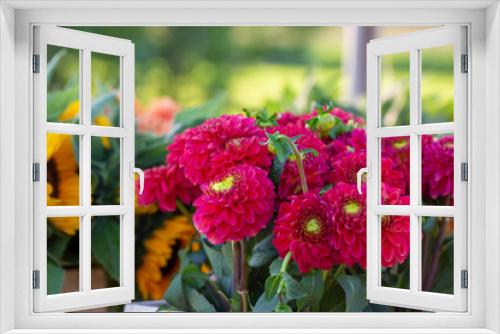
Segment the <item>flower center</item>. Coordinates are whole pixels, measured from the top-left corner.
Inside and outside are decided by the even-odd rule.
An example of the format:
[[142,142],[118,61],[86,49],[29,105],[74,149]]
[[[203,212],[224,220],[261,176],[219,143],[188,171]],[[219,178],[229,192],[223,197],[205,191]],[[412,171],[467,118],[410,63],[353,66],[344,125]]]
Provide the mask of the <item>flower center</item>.
[[316,218],[313,218],[306,222],[305,227],[306,232],[312,234],[317,234],[320,232],[321,228],[321,226],[319,222]]
[[393,147],[397,149],[401,149],[407,146],[407,140],[403,139],[404,140],[400,140],[393,143]]
[[361,208],[360,206],[357,202],[351,201],[344,205],[344,210],[346,214],[354,215],[355,214],[359,213],[359,212]]
[[235,179],[234,176],[230,175],[223,179],[218,182],[213,182],[210,186],[211,189],[216,192],[223,192],[229,190],[233,187]]

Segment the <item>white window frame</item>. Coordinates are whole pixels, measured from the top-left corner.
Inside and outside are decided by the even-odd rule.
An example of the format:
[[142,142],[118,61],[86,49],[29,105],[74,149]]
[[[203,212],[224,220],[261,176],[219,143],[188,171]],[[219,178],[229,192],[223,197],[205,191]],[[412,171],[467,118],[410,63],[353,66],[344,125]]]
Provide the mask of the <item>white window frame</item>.
[[[367,298],[374,303],[391,305],[431,311],[452,311],[463,312],[467,310],[467,289],[462,286],[462,271],[467,271],[467,180],[461,180],[461,163],[467,163],[467,86],[469,71],[464,71],[462,61],[466,61],[462,56],[467,56],[467,28],[463,26],[445,26],[411,33],[372,40],[367,47],[367,163],[370,167],[367,192]],[[422,291],[421,279],[422,275],[421,257],[422,251],[421,216],[438,217],[452,217],[454,222],[453,235],[453,264],[454,268],[453,281],[453,294],[446,294]],[[450,45],[453,51],[453,76],[454,88],[453,121],[440,123],[422,123],[421,78],[421,50]],[[454,138],[454,206],[426,206],[421,203],[421,174],[422,160],[421,135],[453,134]],[[381,217],[385,215],[404,215],[409,217],[410,233],[409,271],[410,285],[408,289],[381,286]],[[391,126],[382,126],[380,82],[382,74],[381,61],[382,57],[402,53],[409,54],[409,91],[410,101],[409,116],[410,120],[408,125]],[[405,136],[409,138],[410,152],[410,203],[406,205],[384,205],[381,201],[381,140],[386,137]]]
[[[500,153],[499,115],[500,105],[500,12],[497,1],[412,1],[320,1],[245,1],[191,0],[163,2],[153,1],[74,1],[70,2],[6,0],[0,3],[0,271],[0,332],[25,333],[115,333],[127,328],[127,333],[170,332],[191,328],[191,332],[267,332],[306,333],[354,333],[500,333],[500,293],[500,227],[497,223],[500,219]],[[471,87],[469,94],[468,132],[471,136],[468,146],[470,170],[468,216],[473,227],[468,238],[469,280],[467,313],[403,314],[386,313],[378,314],[104,314],[36,314],[32,312],[31,256],[33,213],[23,199],[31,197],[32,130],[30,56],[32,52],[30,42],[32,27],[37,24],[82,25],[293,25],[418,25],[465,24],[470,27]]]
[[[34,289],[34,312],[57,311],[74,311],[97,306],[108,306],[129,303],[135,296],[134,245],[135,220],[134,211],[134,144],[135,140],[134,97],[135,92],[134,67],[134,45],[127,40],[110,37],[53,26],[34,26],[33,51],[39,58],[39,72],[33,75],[34,93],[34,139],[33,143],[34,159],[39,171],[38,180],[33,184],[34,200],[34,238],[33,267],[37,272],[38,288]],[[47,295],[47,217],[79,217],[79,291]],[[79,52],[79,124],[47,122],[47,49],[48,45],[74,49]],[[79,205],[71,206],[47,206],[47,168],[46,149],[47,134],[59,134],[79,136],[79,163],[80,167],[79,180]],[[98,216],[119,216],[120,243],[119,248],[120,278],[119,287],[91,289],[91,218]],[[91,61],[93,52],[115,56],[119,63],[119,80],[120,110],[119,123],[116,127],[92,125],[91,116]],[[120,205],[91,205],[91,137],[97,138],[102,137],[117,138],[120,142]]]

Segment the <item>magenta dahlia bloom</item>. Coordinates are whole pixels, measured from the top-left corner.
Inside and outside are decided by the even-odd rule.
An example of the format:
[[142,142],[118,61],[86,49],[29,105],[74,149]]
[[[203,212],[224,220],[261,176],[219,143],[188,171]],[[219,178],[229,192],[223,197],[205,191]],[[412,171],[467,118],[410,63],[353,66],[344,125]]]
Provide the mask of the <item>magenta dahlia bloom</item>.
[[423,136],[422,163],[422,169],[423,191],[425,195],[433,199],[441,197],[453,196],[454,192],[454,175],[453,171],[454,165],[454,140],[452,136],[445,136],[439,139],[435,139],[431,136]]
[[[391,267],[399,263],[399,264],[404,263],[408,256],[410,247],[410,220],[409,216],[382,216],[382,238],[381,242],[382,248],[382,266],[387,267]],[[409,196],[401,196],[401,191],[384,185],[382,188],[383,203],[387,205],[401,204],[408,205],[409,203]]]
[[324,194],[324,199],[332,207],[332,221],[333,227],[331,236],[334,249],[338,252],[340,262],[348,266],[353,266],[357,264],[364,268],[366,267],[366,196],[364,190],[362,195],[358,193],[355,185],[339,182],[331,189]]
[[[187,179],[182,171],[176,166],[171,166],[164,165],[144,170],[144,189],[143,194],[138,196],[138,204],[144,206],[155,203],[158,204],[159,209],[164,212],[172,212],[176,210],[176,200],[178,199],[185,204],[190,204],[199,196],[200,192],[199,188],[195,186]],[[135,186],[138,187],[138,182]]]
[[222,174],[201,186],[203,194],[193,203],[196,209],[193,219],[195,227],[207,237],[209,241],[215,244],[219,244],[229,241],[239,241],[247,237],[253,237],[263,228],[267,225],[273,214],[275,196],[273,184],[267,176],[266,172],[257,167],[243,164],[231,168]]
[[[352,152],[346,153],[331,162],[331,169],[328,175],[327,179],[329,183],[335,184],[339,182],[342,182],[350,184],[357,184],[357,172],[367,164],[366,159],[366,151],[362,150],[363,151]],[[381,163],[381,170],[382,182],[399,189],[405,190],[407,186],[405,177],[402,172],[395,167],[393,161],[388,158],[382,158]]]
[[339,136],[334,140],[330,141],[327,146],[327,150],[329,157],[329,161],[331,165],[337,160],[345,155],[353,153],[362,152],[366,151],[366,133],[364,129],[360,128],[355,128],[351,131],[343,134]]
[[395,168],[398,168],[404,175],[406,180],[410,181],[410,141],[409,137],[393,137],[383,138],[382,143],[382,157],[389,158],[393,160]]
[[[310,130],[293,125],[278,126],[267,129],[268,133],[274,133],[278,132],[291,138],[300,135],[301,137],[295,142],[299,150],[313,149],[319,154],[316,156],[311,153],[306,154],[303,159],[304,168],[309,190],[319,190],[324,186],[325,180],[325,176],[328,171],[326,148],[325,144]],[[285,199],[290,196],[299,194],[302,191],[300,181],[297,163],[294,156],[291,156],[286,163],[280,179],[280,183],[278,191],[278,195],[280,199]]]
[[259,167],[267,171],[272,162],[271,155],[266,146],[261,144],[267,140],[267,138],[264,131],[255,125],[255,120],[241,115],[225,115],[210,119],[200,125],[185,132],[178,141],[169,146],[170,152],[175,152],[172,157],[167,159],[177,160],[188,178],[195,184],[207,183],[216,176],[222,174],[230,168],[242,163]]
[[301,127],[305,127],[305,120],[308,119],[308,115],[296,115],[290,112],[279,113],[279,117],[277,120],[278,125],[282,126],[293,125]]
[[274,236],[273,243],[280,256],[283,257],[290,251],[292,255],[292,259],[297,263],[299,270],[303,273],[315,268],[320,269],[330,269],[337,261],[336,254],[331,242],[332,227],[331,210],[328,204],[315,192],[308,192],[308,193],[292,197],[290,203],[284,201],[280,206],[273,232]]

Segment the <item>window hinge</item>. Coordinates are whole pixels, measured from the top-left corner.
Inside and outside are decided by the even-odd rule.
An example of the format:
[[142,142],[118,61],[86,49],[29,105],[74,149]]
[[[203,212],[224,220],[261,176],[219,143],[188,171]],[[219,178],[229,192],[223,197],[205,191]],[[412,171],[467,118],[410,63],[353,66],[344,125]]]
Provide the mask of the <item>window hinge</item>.
[[466,270],[462,270],[461,273],[461,288],[463,289],[467,289],[468,287],[468,271]]
[[35,55],[37,54],[33,55],[32,64],[32,69],[33,73],[39,73],[40,71],[40,55]]
[[461,72],[464,73],[468,73],[468,55],[465,54],[461,56]]
[[33,289],[40,289],[40,271],[38,270],[33,270],[32,277],[32,285]]
[[468,181],[468,163],[464,162],[462,162],[461,165],[461,181]]
[[36,182],[40,181],[40,164],[38,163],[33,163],[32,172],[32,177],[34,182]]

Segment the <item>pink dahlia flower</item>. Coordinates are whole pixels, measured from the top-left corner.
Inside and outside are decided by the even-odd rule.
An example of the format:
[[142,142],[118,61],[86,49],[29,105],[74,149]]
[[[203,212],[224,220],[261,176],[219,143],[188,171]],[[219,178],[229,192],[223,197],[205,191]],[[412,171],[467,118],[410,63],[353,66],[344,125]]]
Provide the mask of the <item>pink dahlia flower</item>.
[[363,194],[359,194],[355,185],[339,182],[331,189],[325,193],[324,197],[326,202],[332,207],[332,220],[333,226],[331,235],[334,249],[337,251],[341,262],[348,266],[353,266],[357,264],[364,268],[366,267],[366,196],[363,190]]
[[383,138],[382,143],[382,157],[384,157],[392,159],[396,168],[398,168],[404,175],[406,180],[410,181],[410,141],[409,137],[403,137],[393,137]]
[[347,133],[343,134],[339,136],[334,140],[328,143],[327,147],[327,151],[329,155],[329,161],[331,165],[338,159],[347,154],[359,152],[364,152],[366,149],[366,133],[364,129],[360,128],[354,128],[353,130]]
[[305,120],[310,116],[306,115],[296,115],[290,112],[283,112],[285,113],[280,113],[278,120],[277,118],[277,123],[281,126],[293,125],[301,127],[305,127]]
[[439,139],[435,139],[431,136],[423,136],[422,165],[422,169],[423,191],[425,195],[433,199],[449,196],[452,197],[454,193],[454,175],[453,171],[454,165],[454,140],[452,136],[445,136]]
[[[160,210],[164,212],[172,212],[176,210],[176,200],[178,199],[185,204],[190,204],[199,196],[200,192],[199,188],[195,186],[185,177],[183,172],[176,166],[169,166],[164,165],[144,170],[144,190],[143,194],[138,196],[138,201],[139,205],[146,206],[153,203],[157,203]],[[136,186],[138,189],[138,184],[136,181]]]
[[331,243],[332,225],[331,214],[331,210],[328,204],[315,192],[309,192],[305,194],[291,197],[291,203],[283,202],[280,207],[273,231],[274,236],[273,243],[280,256],[283,257],[290,251],[292,255],[292,259],[297,263],[299,270],[303,273],[315,268],[320,269],[330,269],[336,262],[336,253]]
[[255,125],[255,120],[241,115],[225,115],[210,119],[200,125],[185,132],[178,141],[170,146],[170,150],[178,152],[166,159],[177,160],[188,178],[195,184],[202,184],[223,173],[233,166],[243,163],[259,167],[267,171],[271,164],[271,155],[266,146],[261,144],[267,140],[267,138],[264,131]]
[[[325,175],[328,170],[326,150],[325,144],[310,130],[293,125],[279,126],[270,128],[266,131],[270,133],[274,133],[278,132],[291,138],[297,136],[302,136],[295,142],[299,150],[313,149],[319,154],[316,156],[312,153],[307,153],[303,158],[303,163],[309,190],[318,190],[322,188],[325,182]],[[294,156],[291,156],[286,163],[280,179],[280,183],[278,191],[278,195],[280,199],[285,199],[290,196],[299,194],[302,191],[300,181],[297,163]]]
[[273,184],[267,176],[266,172],[257,167],[243,164],[231,168],[211,181],[200,186],[203,193],[194,203],[196,210],[193,219],[195,227],[207,237],[209,241],[215,244],[219,244],[229,241],[239,241],[247,237],[253,237],[263,228],[267,225],[273,214],[275,196]]
[[[409,216],[382,216],[382,238],[381,242],[382,248],[382,266],[387,267],[391,267],[399,263],[399,264],[404,263],[408,256],[410,247],[410,220]],[[409,197],[400,195],[401,191],[385,185],[382,189],[383,203],[387,205],[409,205]]]
[[[366,167],[366,151],[350,152],[345,154],[331,162],[332,167],[328,175],[328,182],[334,184],[341,182],[352,184],[357,184],[357,173],[361,168]],[[405,178],[402,172],[396,168],[392,160],[388,158],[382,158],[381,163],[381,170],[382,182],[393,187],[398,188],[404,191],[407,187]]]

